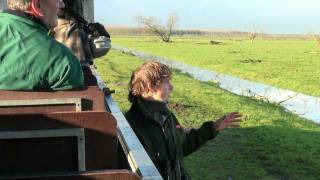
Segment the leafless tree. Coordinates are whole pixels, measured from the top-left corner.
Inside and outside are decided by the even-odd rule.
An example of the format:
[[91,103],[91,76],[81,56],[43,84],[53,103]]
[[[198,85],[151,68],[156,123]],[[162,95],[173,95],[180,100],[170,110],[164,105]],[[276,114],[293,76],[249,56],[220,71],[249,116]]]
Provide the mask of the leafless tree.
[[258,33],[256,28],[254,25],[251,29],[251,30],[248,31],[248,35],[250,39],[251,44],[253,44],[253,43],[256,38]]
[[162,25],[161,24],[159,20],[154,17],[140,16],[142,15],[137,16],[136,18],[139,23],[143,25],[149,30],[159,36],[163,42],[170,42],[170,39],[174,29],[179,19],[177,13],[173,13],[169,15],[166,26]]
[[314,39],[316,40],[318,45],[320,46],[320,36],[316,36]]
[[260,28],[261,29],[257,28],[257,27],[254,22],[248,29],[249,29],[248,32],[248,36],[250,40],[250,41],[252,45],[254,41],[260,34],[260,36],[264,36],[264,31]]
[[314,32],[309,32],[308,35],[309,36],[314,40],[316,41],[319,46],[320,46],[320,35],[318,34],[312,33]]

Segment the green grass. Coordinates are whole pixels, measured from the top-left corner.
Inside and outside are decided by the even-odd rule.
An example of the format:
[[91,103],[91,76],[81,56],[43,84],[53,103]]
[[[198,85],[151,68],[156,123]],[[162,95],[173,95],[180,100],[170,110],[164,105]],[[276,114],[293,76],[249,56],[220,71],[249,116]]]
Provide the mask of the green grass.
[[[206,69],[236,76],[245,79],[272,85],[280,88],[287,89],[315,96],[320,96],[320,48],[315,41],[291,40],[255,40],[254,44],[250,44],[249,40],[233,39],[213,39],[200,37],[186,38],[174,38],[172,43],[163,43],[155,37],[150,37],[112,37],[112,43],[114,44],[168,58]],[[220,45],[214,45],[210,44],[210,40],[215,40],[223,43]]]
[[[174,71],[173,79],[174,91],[170,99],[170,106],[177,116],[185,128],[198,127],[206,120],[216,119],[225,114],[232,111],[240,111],[244,116],[245,122],[237,129],[228,129],[219,134],[217,138],[209,142],[198,151],[187,157],[185,161],[188,170],[194,179],[205,179],[209,180],[214,179],[318,179],[320,175],[320,126],[316,124],[286,112],[279,106],[244,97],[237,96],[229,93],[216,87],[214,83],[205,83],[197,81],[185,74]],[[110,88],[116,90],[114,96],[123,111],[127,111],[130,105],[127,99],[127,84],[131,75],[131,71],[143,62],[137,58],[117,52],[111,51],[107,56],[102,58],[96,62],[100,74]]]

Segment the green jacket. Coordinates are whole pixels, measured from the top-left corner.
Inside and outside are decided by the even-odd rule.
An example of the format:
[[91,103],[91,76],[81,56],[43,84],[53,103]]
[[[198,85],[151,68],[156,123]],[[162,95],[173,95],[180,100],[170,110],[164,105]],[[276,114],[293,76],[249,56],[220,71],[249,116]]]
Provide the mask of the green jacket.
[[183,167],[183,157],[187,156],[195,151],[209,140],[214,138],[218,133],[218,131],[214,131],[213,122],[206,122],[198,129],[192,129],[188,131],[182,128],[174,114],[167,108],[167,104],[163,102],[138,99],[132,105],[130,110],[126,114],[126,118],[141,142],[145,149],[164,179],[191,179]]
[[7,90],[23,90],[46,89],[60,90],[76,88],[83,86],[84,79],[81,67],[79,61],[68,48],[54,40],[53,38],[48,35],[48,29],[35,19],[28,16],[21,11],[8,11],[0,14],[0,89]]

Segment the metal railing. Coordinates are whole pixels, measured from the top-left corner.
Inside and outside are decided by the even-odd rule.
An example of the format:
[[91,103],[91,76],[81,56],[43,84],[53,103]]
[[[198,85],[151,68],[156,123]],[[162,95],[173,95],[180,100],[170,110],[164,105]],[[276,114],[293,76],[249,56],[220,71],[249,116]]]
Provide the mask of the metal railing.
[[[132,171],[138,174],[145,180],[161,180],[163,179],[159,172],[153,163],[148,155],[137,137],[124,116],[119,107],[110,94],[105,93],[105,102],[109,109],[106,109],[114,116],[117,121],[118,134],[118,138],[120,142]],[[101,79],[96,70],[92,69],[93,73],[96,77],[98,82],[98,86],[104,91],[108,89],[103,80]]]

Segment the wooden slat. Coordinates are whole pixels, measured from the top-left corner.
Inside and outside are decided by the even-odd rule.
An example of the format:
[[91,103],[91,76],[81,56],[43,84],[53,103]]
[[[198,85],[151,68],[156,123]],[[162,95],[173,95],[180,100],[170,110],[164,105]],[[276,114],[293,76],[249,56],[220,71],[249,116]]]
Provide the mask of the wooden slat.
[[74,105],[75,107],[75,111],[78,112],[82,111],[81,100],[82,102],[81,98],[52,98],[50,99],[38,99],[14,100],[0,100],[0,108],[7,107],[27,107],[25,106],[34,107],[44,106],[59,105]]
[[96,171],[81,173],[71,173],[55,174],[35,175],[16,176],[6,177],[2,177],[5,179],[17,179],[22,180],[20,179],[31,180],[81,180],[89,180],[87,179],[94,180],[140,180],[141,178],[137,175],[127,170],[105,170],[101,171]]
[[[88,86],[83,89],[79,90],[67,91],[8,91],[0,90],[0,102],[7,103],[9,99],[9,101],[14,102],[15,99],[17,102],[26,103],[32,101],[35,99],[39,101],[46,101],[49,99],[67,99],[65,100],[76,98],[78,99],[81,98],[81,111],[105,111],[104,93],[96,86]],[[33,113],[63,112],[77,111],[80,108],[71,104],[57,104],[45,105],[44,103],[40,106],[25,106],[11,107],[6,106],[0,107],[0,114]]]

